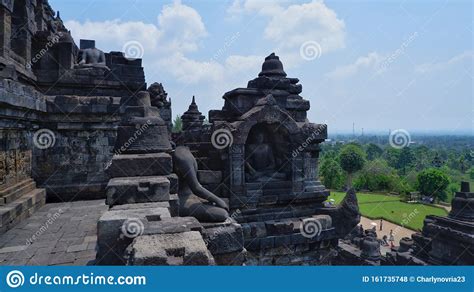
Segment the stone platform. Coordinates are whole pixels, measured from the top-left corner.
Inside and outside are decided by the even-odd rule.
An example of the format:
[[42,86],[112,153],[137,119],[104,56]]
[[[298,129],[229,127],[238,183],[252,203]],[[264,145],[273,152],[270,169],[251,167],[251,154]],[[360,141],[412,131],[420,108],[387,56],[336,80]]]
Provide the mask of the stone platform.
[[87,265],[94,264],[96,254],[97,228],[97,222],[101,215],[108,209],[103,200],[81,201],[69,203],[57,203],[47,204],[40,208],[31,216],[0,236],[0,265]]

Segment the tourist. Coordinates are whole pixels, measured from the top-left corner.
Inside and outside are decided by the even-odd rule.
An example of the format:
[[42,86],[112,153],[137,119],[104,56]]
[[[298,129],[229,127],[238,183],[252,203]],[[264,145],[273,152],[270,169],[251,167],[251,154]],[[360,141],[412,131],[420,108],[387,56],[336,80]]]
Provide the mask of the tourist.
[[392,247],[394,247],[394,239],[393,230],[390,230],[389,239],[391,248]]
[[383,227],[383,221],[384,220],[380,219],[380,223],[379,227],[380,225],[379,230],[382,231]]
[[383,240],[383,244],[384,246],[388,246],[389,244],[388,243],[388,239],[387,235],[384,235],[382,239]]

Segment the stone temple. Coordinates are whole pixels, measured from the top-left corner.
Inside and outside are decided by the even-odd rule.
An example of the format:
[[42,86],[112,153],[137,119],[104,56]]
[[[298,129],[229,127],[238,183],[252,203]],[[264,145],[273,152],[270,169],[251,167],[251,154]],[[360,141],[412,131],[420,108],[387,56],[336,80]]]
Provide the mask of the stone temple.
[[[381,258],[373,233],[358,230],[360,215],[355,192],[350,189],[338,208],[325,205],[329,192],[318,179],[319,146],[327,137],[328,125],[312,123],[306,118],[311,103],[302,96],[303,89],[297,78],[288,77],[281,60],[273,53],[263,60],[261,72],[243,88],[236,88],[224,94],[222,108],[209,111],[207,123],[198,106],[199,96],[193,98],[188,110],[182,114],[183,131],[171,134],[171,101],[161,83],[146,84],[141,59],[129,59],[121,52],[104,52],[97,48],[94,40],[80,40],[79,47],[59,17],[45,0],[13,0],[0,2],[0,207],[0,234],[5,234],[51,203],[81,201],[85,209],[92,200],[102,199],[104,212],[86,227],[97,242],[92,247],[95,259],[87,264],[106,265],[320,265],[343,264],[472,264],[473,229],[472,194],[465,183],[453,201],[453,210],[448,218],[426,217],[424,232],[402,242],[400,248]],[[451,255],[466,250],[470,254],[453,263],[449,262]]]

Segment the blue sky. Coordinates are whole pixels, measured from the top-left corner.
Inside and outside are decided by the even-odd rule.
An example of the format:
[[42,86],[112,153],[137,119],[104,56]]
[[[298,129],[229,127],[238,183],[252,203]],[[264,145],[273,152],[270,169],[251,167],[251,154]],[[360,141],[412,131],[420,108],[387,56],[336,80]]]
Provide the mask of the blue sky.
[[330,133],[351,131],[354,121],[357,133],[363,128],[365,133],[401,129],[416,132],[473,133],[473,5],[471,1],[276,1],[250,0],[208,1],[161,1],[135,0],[69,1],[49,0],[54,10],[58,10],[75,39],[86,38],[96,39],[97,47],[105,51],[127,51],[128,56],[142,56],[148,84],[157,81],[163,83],[173,102],[173,115],[182,114],[187,108],[194,94],[201,111],[206,115],[209,109],[219,109],[223,106],[222,94],[237,87],[246,87],[247,81],[256,77],[265,56],[274,51],[279,55],[289,76],[299,78],[303,88],[302,96],[311,101],[310,122],[328,123]]

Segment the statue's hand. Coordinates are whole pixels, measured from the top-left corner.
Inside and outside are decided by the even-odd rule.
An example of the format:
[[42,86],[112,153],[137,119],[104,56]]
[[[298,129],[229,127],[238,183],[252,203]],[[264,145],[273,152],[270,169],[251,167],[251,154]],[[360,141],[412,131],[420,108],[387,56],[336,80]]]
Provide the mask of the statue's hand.
[[229,211],[229,208],[225,201],[219,198],[217,198],[215,202],[216,206],[217,206],[226,210]]

